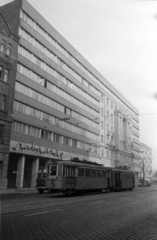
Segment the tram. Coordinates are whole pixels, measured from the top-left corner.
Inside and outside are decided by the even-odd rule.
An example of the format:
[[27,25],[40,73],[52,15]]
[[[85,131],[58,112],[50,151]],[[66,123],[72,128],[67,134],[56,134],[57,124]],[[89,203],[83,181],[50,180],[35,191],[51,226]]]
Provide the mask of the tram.
[[97,191],[108,190],[113,191],[111,190],[118,191],[128,189],[132,190],[134,187],[134,176],[133,172],[128,170],[116,169],[105,167],[100,164],[95,163],[87,161],[69,160],[62,160],[58,161],[54,161],[48,164],[47,166],[46,189],[53,192],[62,192],[66,195],[70,194],[81,193],[89,191]]

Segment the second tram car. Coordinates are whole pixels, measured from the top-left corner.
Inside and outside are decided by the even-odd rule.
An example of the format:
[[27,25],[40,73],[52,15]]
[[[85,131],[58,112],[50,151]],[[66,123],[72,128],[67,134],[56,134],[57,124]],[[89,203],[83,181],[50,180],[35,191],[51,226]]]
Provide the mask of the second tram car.
[[77,193],[81,193],[87,191],[92,191],[113,190],[117,190],[117,191],[125,189],[130,189],[130,190],[134,188],[134,181],[133,172],[127,170],[123,170],[108,168],[96,163],[81,161],[69,161],[64,160],[60,161],[54,161],[48,164],[47,168],[46,189],[56,192],[56,191],[63,192],[65,195]]

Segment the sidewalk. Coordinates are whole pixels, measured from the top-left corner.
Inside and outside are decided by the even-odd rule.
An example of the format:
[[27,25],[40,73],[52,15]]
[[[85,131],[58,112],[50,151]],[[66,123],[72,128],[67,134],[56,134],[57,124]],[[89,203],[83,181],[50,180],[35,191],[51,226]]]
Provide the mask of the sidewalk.
[[38,190],[34,188],[25,188],[21,189],[4,189],[0,190],[0,195],[3,194],[27,194],[34,193],[38,193]]

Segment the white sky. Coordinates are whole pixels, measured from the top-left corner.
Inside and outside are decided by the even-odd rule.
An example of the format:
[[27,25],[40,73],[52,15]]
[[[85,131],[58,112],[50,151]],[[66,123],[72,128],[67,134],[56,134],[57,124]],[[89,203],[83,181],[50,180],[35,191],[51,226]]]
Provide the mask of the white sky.
[[[140,141],[144,143],[152,149],[153,157],[153,167],[157,170],[157,81],[157,1],[145,0],[58,0],[27,0],[61,35],[85,57],[101,74],[125,96],[140,112]],[[0,5],[9,2],[9,0],[0,0]]]

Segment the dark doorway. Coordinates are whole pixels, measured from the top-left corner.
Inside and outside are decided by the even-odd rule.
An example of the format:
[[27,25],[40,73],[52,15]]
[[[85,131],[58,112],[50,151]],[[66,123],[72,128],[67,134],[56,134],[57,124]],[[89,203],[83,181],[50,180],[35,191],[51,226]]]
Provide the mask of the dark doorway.
[[25,162],[24,173],[23,188],[30,188],[31,186],[32,171],[32,167],[33,157],[29,156],[25,156]]
[[13,188],[17,187],[16,186],[16,182],[17,170],[17,164],[19,156],[19,155],[14,154],[10,154],[9,157],[8,172],[8,177],[7,175],[8,180],[7,187],[8,189]]

